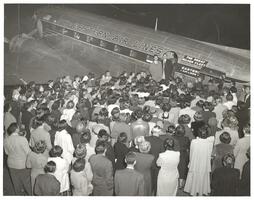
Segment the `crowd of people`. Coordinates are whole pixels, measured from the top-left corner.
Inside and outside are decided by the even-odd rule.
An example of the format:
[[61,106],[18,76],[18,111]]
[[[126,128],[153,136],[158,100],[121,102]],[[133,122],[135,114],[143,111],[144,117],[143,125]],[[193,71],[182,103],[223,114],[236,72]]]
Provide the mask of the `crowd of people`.
[[7,164],[14,190],[16,195],[43,195],[104,196],[176,196],[179,189],[192,196],[202,195],[225,196],[250,195],[250,85],[243,86],[242,90],[237,89],[234,83],[227,84],[217,84],[216,80],[212,78],[205,84],[201,78],[194,82],[189,82],[177,77],[171,77],[159,78],[145,72],[131,73],[124,72],[117,77],[113,77],[109,71],[97,78],[93,73],[82,76],[75,76],[73,80],[68,76],[60,77],[55,80],[50,80],[45,84],[38,84],[32,81],[25,85],[18,86],[12,91],[10,99],[5,98],[4,107],[4,149],[7,159]]

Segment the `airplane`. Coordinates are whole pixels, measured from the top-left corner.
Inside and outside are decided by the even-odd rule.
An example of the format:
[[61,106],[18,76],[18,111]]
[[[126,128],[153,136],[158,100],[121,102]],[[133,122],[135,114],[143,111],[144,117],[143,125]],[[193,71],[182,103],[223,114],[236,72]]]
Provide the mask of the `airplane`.
[[131,24],[106,17],[65,7],[55,6],[46,6],[37,10],[35,16],[37,21],[35,30],[27,34],[21,34],[8,41],[10,54],[5,56],[5,84],[16,84],[20,79],[28,81],[34,81],[42,83],[60,76],[67,75],[86,75],[89,71],[99,75],[108,70],[115,76],[119,75],[124,71],[129,72],[148,71],[149,65],[152,61],[154,55],[158,55],[161,60],[163,55],[172,51],[176,53],[178,57],[176,75],[187,80],[193,81],[200,76],[224,80],[227,82],[233,81],[240,84],[245,84],[250,82],[250,51],[246,50],[219,45],[196,40],[173,34]]

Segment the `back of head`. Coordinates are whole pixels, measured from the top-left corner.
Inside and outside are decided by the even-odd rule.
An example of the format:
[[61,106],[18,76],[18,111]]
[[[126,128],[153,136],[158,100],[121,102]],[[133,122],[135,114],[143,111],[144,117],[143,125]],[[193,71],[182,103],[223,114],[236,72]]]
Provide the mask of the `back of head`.
[[7,131],[8,135],[10,135],[15,132],[18,128],[18,124],[16,123],[12,123],[8,126],[10,127],[7,127]]
[[75,157],[78,158],[85,158],[86,156],[87,151],[86,148],[85,144],[78,144],[75,150]]
[[56,163],[54,161],[51,161],[47,162],[47,163],[44,168],[45,173],[54,173],[56,170]]
[[178,136],[184,136],[185,134],[185,127],[182,125],[178,125],[176,128],[175,135]]
[[142,118],[144,121],[149,122],[150,122],[153,116],[151,115],[153,114],[147,113],[146,112]]
[[206,139],[208,136],[208,126],[206,125],[203,126],[198,129],[198,134],[199,138]]
[[151,145],[149,141],[145,141],[140,144],[138,145],[140,146],[138,146],[141,153],[149,153],[150,149],[151,149]]
[[228,93],[226,96],[226,100],[229,101],[233,101],[233,97],[231,93]]
[[174,150],[174,145],[175,143],[173,139],[171,139],[167,138],[164,142],[163,145],[166,151],[167,150]]
[[83,145],[84,144],[90,143],[91,138],[91,134],[89,129],[85,129],[80,137],[80,141]]
[[41,154],[45,152],[43,151],[45,151],[47,146],[45,141],[43,140],[39,140],[41,141],[36,142],[34,148],[34,152],[38,154],[41,153]]
[[118,137],[117,140],[118,142],[122,143],[126,143],[128,138],[126,133],[125,132],[121,132]]
[[97,135],[99,140],[107,141],[109,137],[109,135],[105,129],[100,129],[98,135]]
[[131,165],[135,164],[136,160],[136,154],[134,152],[130,151],[130,153],[129,151],[125,157],[125,160],[127,165]]
[[142,118],[143,114],[143,113],[142,109],[138,109],[134,111],[133,114],[135,118],[135,119],[139,119]]
[[79,158],[74,162],[73,166],[72,166],[74,171],[77,172],[83,171],[85,169],[85,165],[86,163],[85,159]]
[[106,149],[106,145],[105,142],[101,141],[97,142],[95,149],[96,154],[103,154],[104,153]]
[[67,128],[68,126],[67,122],[65,121],[67,120],[60,120],[58,124],[58,131],[61,131]]
[[56,146],[53,146],[51,150],[49,152],[50,157],[61,157],[61,156],[63,152],[63,150],[61,146],[57,145],[54,145]]
[[234,167],[235,159],[234,155],[231,153],[227,153],[227,154],[223,156],[222,161],[223,166],[229,168],[233,168]]
[[229,133],[228,132],[224,132],[220,135],[219,139],[220,138],[221,143],[228,144],[231,142],[231,137]]
[[166,132],[170,135],[174,135],[176,130],[176,127],[173,125],[169,125],[167,131]]

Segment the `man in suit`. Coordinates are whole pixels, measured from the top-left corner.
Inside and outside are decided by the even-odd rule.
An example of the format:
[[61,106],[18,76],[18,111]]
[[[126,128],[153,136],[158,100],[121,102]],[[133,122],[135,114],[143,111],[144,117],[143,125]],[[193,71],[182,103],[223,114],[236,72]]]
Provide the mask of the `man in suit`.
[[144,196],[144,176],[140,173],[134,169],[134,167],[136,163],[136,154],[133,152],[129,152],[126,156],[125,160],[127,164],[127,165],[126,169],[121,170],[117,170],[115,174],[115,195],[118,196]]
[[113,171],[112,162],[105,156],[106,150],[106,146],[104,142],[98,142],[95,148],[96,155],[92,155],[89,160],[93,172],[93,176],[92,183],[94,187],[93,191],[93,195],[96,196],[112,196],[113,194]]

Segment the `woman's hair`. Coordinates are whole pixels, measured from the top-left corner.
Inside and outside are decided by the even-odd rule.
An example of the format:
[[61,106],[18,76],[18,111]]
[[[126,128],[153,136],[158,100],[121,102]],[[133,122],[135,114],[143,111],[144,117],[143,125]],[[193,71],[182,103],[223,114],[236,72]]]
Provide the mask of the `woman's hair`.
[[164,112],[169,112],[171,109],[171,105],[168,103],[164,103],[162,106],[163,113]]
[[125,132],[121,132],[118,137],[117,140],[118,142],[122,143],[126,143],[128,138],[126,133]]
[[44,153],[45,149],[46,151],[47,146],[45,141],[41,140],[37,142],[36,141],[35,145],[33,149],[35,153],[39,154],[42,153],[40,154]]
[[67,128],[68,126],[67,122],[65,121],[67,120],[60,120],[58,124],[58,131],[61,131]]
[[144,121],[149,122],[150,122],[153,116],[151,116],[153,115],[149,113],[145,113],[142,118]]
[[104,117],[108,117],[108,110],[106,108],[102,108],[99,112],[99,115]]
[[136,110],[132,112],[134,113],[132,113],[135,119],[140,119],[141,117],[142,119],[143,113],[142,109],[138,109]]
[[223,132],[220,136],[219,138],[221,142],[221,143],[228,144],[231,142],[231,138],[229,133],[227,132]]
[[151,145],[149,141],[146,141],[142,142],[142,143],[138,145],[139,151],[142,153],[148,153],[150,151],[151,147]]
[[44,168],[45,173],[54,173],[56,169],[56,163],[54,161],[51,161],[47,162],[47,163]]
[[231,93],[228,93],[226,96],[226,100],[229,101],[233,101],[233,97]]
[[72,169],[76,172],[79,172],[83,170],[84,170],[86,162],[85,159],[79,158],[74,162],[74,163],[72,167],[74,168]]
[[11,123],[9,126],[8,128],[7,126],[7,131],[8,135],[10,135],[16,131],[18,127],[18,124],[14,122],[15,123]]
[[169,125],[166,131],[167,133],[172,135],[175,134],[176,128],[174,125]]
[[62,155],[63,151],[63,150],[61,146],[56,145],[54,146],[53,146],[51,150],[49,152],[50,157],[60,157]]
[[185,127],[182,125],[178,125],[175,130],[175,135],[178,136],[184,136],[185,134]]
[[231,153],[227,153],[227,154],[223,156],[222,161],[223,166],[229,168],[233,168],[234,167],[235,159],[234,155]]
[[[44,121],[42,117],[38,117],[34,118],[34,119],[33,123],[35,128],[39,128],[38,127],[43,125]],[[42,114],[42,116],[43,116],[43,115]]]
[[174,148],[174,143],[175,143],[173,139],[171,139],[167,138],[164,142],[163,145],[166,151],[167,150],[173,150]]
[[203,139],[206,139],[208,136],[208,126],[206,125],[201,126],[203,127],[198,128],[198,132],[197,130],[198,134],[198,136]]
[[80,142],[85,144],[90,142],[91,138],[91,134],[89,129],[85,129],[81,135],[80,138]]

